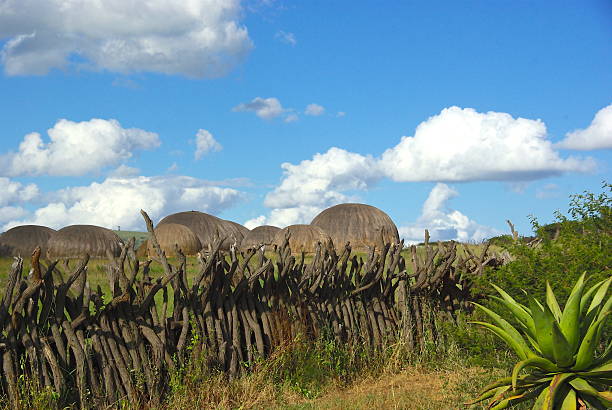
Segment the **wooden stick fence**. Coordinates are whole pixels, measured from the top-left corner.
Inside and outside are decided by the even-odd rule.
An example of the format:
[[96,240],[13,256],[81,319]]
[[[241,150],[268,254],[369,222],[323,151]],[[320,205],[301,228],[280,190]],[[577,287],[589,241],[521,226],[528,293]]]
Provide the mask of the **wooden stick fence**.
[[[29,277],[23,278],[23,259],[15,258],[0,306],[0,360],[2,376],[0,390],[15,407],[20,401],[19,377],[23,376],[57,392],[68,402],[74,402],[82,408],[116,403],[121,398],[134,403],[159,404],[167,392],[170,374],[188,361],[201,359],[225,372],[231,378],[241,375],[248,368],[244,364],[267,358],[277,347],[299,337],[315,338],[328,331],[338,342],[379,350],[403,337],[411,349],[421,348],[426,334],[436,334],[434,314],[463,308],[468,296],[469,281],[464,274],[481,272],[484,266],[497,263],[485,247],[480,256],[470,253],[458,258],[455,242],[433,248],[426,233],[425,252],[422,256],[411,246],[409,262],[401,253],[404,244],[382,244],[365,259],[352,255],[350,245],[335,250],[330,244],[319,244],[309,264],[304,255],[293,257],[287,241],[276,249],[274,258],[267,258],[261,246],[240,254],[233,248],[228,255],[219,251],[223,238],[218,238],[208,250],[199,254],[200,271],[190,283],[187,277],[187,258],[178,250],[178,263],[173,265],[168,262],[155,237],[151,220],[142,212],[164,272],[162,277],[153,280],[150,271],[151,259],[141,264],[135,256],[133,240],[125,244],[119,258],[111,258],[107,270],[112,297],[105,297],[100,288],[92,291],[87,280],[88,255],[84,257],[65,280],[57,282],[58,260],[44,265],[40,260],[40,248],[33,252]],[[408,274],[407,263],[411,264],[413,274]],[[154,302],[160,291],[161,303]]]

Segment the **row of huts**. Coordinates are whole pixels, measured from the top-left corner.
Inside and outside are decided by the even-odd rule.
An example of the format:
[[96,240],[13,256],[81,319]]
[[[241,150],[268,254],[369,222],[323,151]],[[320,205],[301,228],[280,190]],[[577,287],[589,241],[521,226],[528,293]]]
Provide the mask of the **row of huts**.
[[[269,246],[281,244],[289,232],[289,245],[294,253],[313,252],[318,242],[324,243],[330,241],[339,248],[349,241],[354,250],[366,251],[380,242],[381,233],[385,242],[398,243],[399,239],[397,228],[389,216],[379,209],[369,205],[348,203],[334,206],[323,211],[307,225],[293,225],[283,228],[265,225],[250,230],[240,224],[205,213],[196,211],[182,212],[170,215],[162,219],[155,228],[156,236],[162,248],[168,256],[173,256],[176,244],[186,255],[193,255],[212,244],[217,235],[227,238],[222,245],[222,249],[227,250],[233,245],[241,249],[264,245]],[[86,253],[95,258],[105,258],[110,255],[117,256],[120,252],[122,241],[116,233],[108,229],[90,225],[72,225],[56,231],[50,228],[36,225],[25,225],[13,228],[0,235],[0,256],[29,256],[36,246],[41,246],[43,255],[50,259],[80,257]],[[146,240],[138,249],[139,256],[148,256],[155,255],[151,245]]]

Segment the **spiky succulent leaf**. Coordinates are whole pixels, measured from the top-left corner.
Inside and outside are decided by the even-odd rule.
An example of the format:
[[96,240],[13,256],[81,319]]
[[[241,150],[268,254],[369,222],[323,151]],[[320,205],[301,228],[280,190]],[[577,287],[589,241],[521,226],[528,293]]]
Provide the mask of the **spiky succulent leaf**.
[[516,345],[519,347],[519,351],[516,352],[522,359],[529,357],[535,356],[520,333],[516,330],[517,329],[499,315],[491,310],[481,305],[475,303],[473,304],[495,321],[494,322],[510,336],[514,340]]
[[536,329],[536,340],[544,357],[550,360],[554,360],[552,333],[552,325],[555,319],[547,305],[542,305],[532,297],[529,297],[530,305]]
[[572,369],[575,371],[585,370],[595,362],[595,349],[598,344],[601,335],[600,331],[608,315],[606,314],[595,322],[591,324],[584,338],[581,343],[576,356],[576,362]]
[[544,408],[548,410],[554,410],[554,406],[555,402],[563,400],[563,394],[568,392],[563,388],[566,382],[570,380],[574,375],[570,373],[557,373],[553,378],[550,384],[550,393],[544,402]]
[[544,358],[540,357],[531,357],[521,361],[514,366],[511,379],[513,388],[516,389],[518,380],[518,376],[520,371],[528,367],[533,367],[544,370],[546,372],[557,372],[560,370],[555,364],[548,360]]
[[582,378],[575,378],[569,382],[572,387],[582,395],[590,396],[591,398],[596,400],[600,402],[603,406],[610,408],[612,407],[612,392],[606,391],[599,391],[592,386],[588,381]]
[[501,296],[503,298],[499,299],[514,315],[526,328],[530,337],[535,338],[535,326],[531,312],[528,308],[518,302],[502,289],[497,286],[493,284],[492,285]]
[[546,280],[546,303],[553,315],[557,322],[559,322],[561,318],[562,313],[560,307],[552,289],[549,282]]
[[552,331],[553,348],[553,352],[556,364],[561,367],[568,367],[574,364],[574,357],[573,350],[563,334],[557,322],[553,322]]
[[469,323],[477,324],[484,327],[488,329],[494,333],[508,344],[523,361],[527,356],[523,349],[521,345],[516,342],[506,331],[494,325],[484,322],[474,321]]
[[584,281],[585,273],[583,273],[578,280],[573,288],[562,312],[560,323],[560,329],[568,344],[568,348],[572,355],[575,353],[579,345],[580,335],[579,321],[580,315],[580,307],[584,285]]

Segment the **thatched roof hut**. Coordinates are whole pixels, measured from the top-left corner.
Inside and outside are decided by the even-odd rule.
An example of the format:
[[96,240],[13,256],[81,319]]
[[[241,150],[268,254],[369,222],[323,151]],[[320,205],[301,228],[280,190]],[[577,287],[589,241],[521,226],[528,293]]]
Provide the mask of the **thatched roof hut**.
[[273,243],[280,246],[283,242],[288,231],[290,236],[289,241],[289,246],[294,254],[297,254],[302,252],[310,253],[316,250],[317,241],[322,243],[323,247],[328,241],[332,241],[330,237],[324,230],[317,226],[296,224],[298,225],[291,225],[278,231],[275,235]]
[[242,238],[237,228],[227,221],[221,219],[209,214],[197,211],[189,211],[177,213],[167,216],[160,221],[157,226],[171,223],[183,225],[192,230],[197,236],[203,248],[206,249],[212,244],[217,233],[221,236],[227,238],[220,248],[227,251],[235,239],[238,243]]
[[[155,229],[155,234],[161,248],[168,257],[176,256],[175,249],[175,243],[185,255],[194,255],[202,249],[201,243],[196,234],[190,229],[183,225],[171,223],[158,225]],[[157,254],[150,240],[147,240],[147,252],[149,256],[157,257]]]
[[340,248],[344,246],[346,242],[350,242],[352,249],[359,251],[368,251],[372,246],[380,247],[381,230],[385,243],[399,243],[399,234],[396,226],[388,215],[378,208],[364,204],[346,203],[331,207],[323,211],[312,220],[311,224],[319,227],[329,234],[336,248]]
[[248,232],[248,233],[243,239],[241,243],[241,249],[246,249],[263,244],[266,245],[272,245],[274,241],[274,238],[277,232],[281,230],[280,228],[273,226],[267,225],[263,225],[255,228]]
[[237,246],[240,247],[241,243],[244,238],[250,231],[249,229],[240,224],[233,221],[227,220],[222,220],[225,222],[230,224],[231,228],[230,229],[234,232],[234,236],[236,237]]
[[47,244],[49,239],[56,231],[48,227],[36,225],[24,225],[12,228],[0,235],[0,256],[14,256],[29,257],[37,246],[41,246],[41,254],[45,256],[47,249]]
[[102,227],[90,225],[73,225],[61,229],[53,234],[49,240],[48,244],[47,257],[51,259],[60,258],[79,258],[87,253],[93,258],[107,258],[108,252],[115,256],[119,256],[121,252],[122,240],[111,230]]

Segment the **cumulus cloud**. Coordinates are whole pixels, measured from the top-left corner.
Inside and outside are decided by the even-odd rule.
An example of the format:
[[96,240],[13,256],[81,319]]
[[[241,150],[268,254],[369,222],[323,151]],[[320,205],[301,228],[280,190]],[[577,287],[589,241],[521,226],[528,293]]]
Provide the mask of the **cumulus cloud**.
[[115,120],[93,119],[89,121],[77,122],[62,119],[57,122],[54,127],[48,130],[49,142],[45,142],[39,133],[31,133],[25,136],[17,152],[9,153],[0,157],[0,172],[9,176],[32,175],[77,176],[99,171],[103,168],[116,165],[132,157],[134,151],[154,148],[160,145],[159,137],[154,133],[135,128],[122,128],[119,122]]
[[314,103],[310,104],[308,104],[305,110],[305,114],[311,116],[318,116],[322,115],[325,111],[324,107],[318,104]]
[[[267,216],[259,217],[247,222],[275,224],[282,226],[293,223],[307,223],[320,211],[330,206],[356,199],[346,194],[352,191],[362,191],[370,188],[385,177],[398,182],[486,181],[490,180],[510,182],[514,187],[519,187],[526,181],[567,172],[585,172],[594,169],[593,159],[562,158],[547,139],[545,124],[539,120],[515,119],[508,114],[495,112],[479,113],[472,109],[450,107],[419,125],[413,137],[405,137],[394,147],[387,150],[379,157],[352,153],[335,147],[322,154],[318,153],[310,160],[303,161],[296,165],[286,163],[282,164],[283,176],[280,185],[267,195],[263,204],[271,210]],[[490,232],[485,228],[480,228],[461,213],[451,211],[444,213],[446,226],[438,225],[438,230],[449,229],[448,235],[477,240]],[[454,195],[449,188],[438,188],[434,194],[446,193],[446,200],[438,203],[443,204]],[[431,206],[427,209],[442,209]],[[431,218],[422,221],[435,221]],[[411,227],[420,230],[421,226]]]
[[0,177],[0,206],[13,205],[13,204],[29,202],[36,198],[40,195],[39,189],[37,185],[32,183],[32,184],[25,185],[19,182],[13,181],[5,177]]
[[[0,224],[4,224],[9,221],[21,218],[27,215],[27,210],[22,207],[18,206],[8,206],[4,207],[0,206]],[[4,229],[0,231],[1,233]]]
[[222,148],[221,144],[216,141],[213,136],[209,131],[203,129],[199,129],[196,135],[196,139],[195,141],[196,145],[195,158],[197,160],[201,159],[202,157],[210,152],[220,151]]
[[579,129],[566,134],[566,138],[556,145],[559,148],[574,150],[589,150],[612,149],[612,104],[597,112],[590,125],[585,129]]
[[350,200],[352,197],[342,192],[364,190],[376,183],[381,177],[376,161],[373,157],[352,153],[342,149],[333,147],[323,154],[317,154],[310,160],[305,160],[296,165],[284,162],[281,166],[283,170],[283,178],[280,185],[267,195],[264,201],[265,206],[272,209],[269,216],[263,222],[279,226],[285,226],[297,223],[309,223],[312,218],[326,207]]
[[542,121],[513,117],[506,113],[494,112],[480,113],[470,108],[451,107],[444,109],[438,114],[421,123],[417,128],[413,137],[403,137],[398,145],[385,151],[381,159],[381,164],[387,176],[396,181],[481,181],[485,180],[506,181],[526,181],[569,172],[587,172],[593,170],[595,165],[592,159],[562,158],[547,138],[546,127]]
[[[5,71],[9,75],[42,75],[54,68],[65,68],[75,64],[94,70],[106,70],[123,73],[146,71],[195,77],[216,77],[224,75],[245,58],[253,45],[246,28],[239,23],[241,9],[239,0],[194,0],[186,2],[155,0],[144,2],[104,2],[93,0],[70,1],[52,0],[5,0],[0,7],[0,39],[7,39],[0,55]],[[80,59],[86,63],[76,63]]]
[[278,40],[286,44],[288,44],[292,46],[296,46],[297,42],[296,38],[294,34],[295,33],[287,32],[281,30],[276,33],[274,37]]
[[286,110],[282,106],[280,102],[277,98],[273,97],[265,98],[257,97],[248,103],[242,103],[232,109],[236,112],[254,112],[259,117],[267,120],[275,118],[283,114]]
[[457,191],[443,183],[438,183],[433,188],[423,205],[421,215],[415,223],[404,226],[398,228],[401,238],[408,243],[418,243],[424,241],[424,233],[425,229],[429,230],[431,236],[431,240],[437,241],[454,240],[462,242],[479,242],[487,238],[500,234],[501,232],[495,229],[489,227],[483,226],[472,220],[467,216],[457,210],[450,209],[448,205],[449,200],[459,195]]
[[14,220],[5,224],[4,229],[23,224],[32,223],[57,228],[73,224],[94,224],[110,228],[119,227],[137,230],[145,228],[138,210],[145,209],[153,219],[157,220],[170,213],[188,210],[198,210],[209,213],[217,214],[244,199],[244,193],[231,188],[216,186],[207,181],[185,176],[162,176],[150,177],[138,176],[140,177],[108,178],[100,183],[95,182],[87,186],[72,187],[50,194],[51,199],[48,204],[34,211],[32,215],[22,220]]

